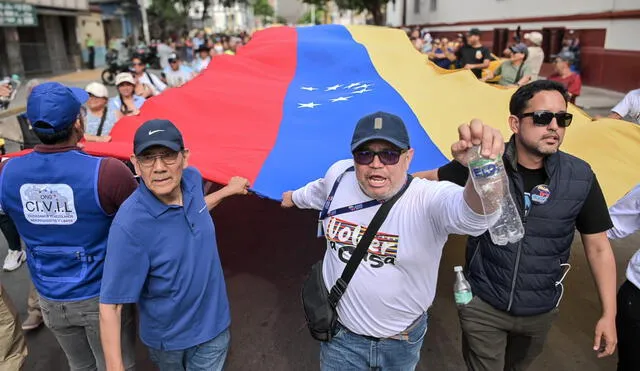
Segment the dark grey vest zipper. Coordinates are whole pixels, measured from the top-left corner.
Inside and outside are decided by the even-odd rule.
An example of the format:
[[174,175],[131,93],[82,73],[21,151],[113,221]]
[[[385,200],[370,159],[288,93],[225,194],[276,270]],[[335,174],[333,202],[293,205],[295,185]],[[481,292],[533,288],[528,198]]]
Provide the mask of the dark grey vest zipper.
[[520,257],[521,259],[522,242],[526,235],[526,225],[527,217],[523,200],[524,194],[523,188],[520,182],[521,179],[518,173],[512,174],[514,180],[513,185],[514,183],[516,190],[517,194],[519,190],[522,197],[514,197],[518,200],[516,205],[521,206],[517,209],[522,210],[522,219],[524,230],[524,235],[522,239],[518,242],[517,253],[516,257],[512,282],[507,310],[508,313],[511,309],[513,302],[516,283],[519,267]]

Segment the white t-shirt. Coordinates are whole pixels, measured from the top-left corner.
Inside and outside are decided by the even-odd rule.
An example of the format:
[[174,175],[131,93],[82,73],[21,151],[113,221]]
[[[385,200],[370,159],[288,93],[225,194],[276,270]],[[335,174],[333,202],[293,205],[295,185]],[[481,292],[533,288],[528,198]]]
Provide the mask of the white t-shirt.
[[[148,86],[152,91],[154,96],[158,95],[168,87],[161,81],[159,77],[152,73],[148,72],[144,72],[141,76],[137,78],[139,82]],[[153,84],[152,82],[153,79]]]
[[180,65],[178,70],[176,71],[169,67],[165,68],[163,72],[166,80],[169,87],[179,87],[183,85],[194,77],[194,71],[190,68],[184,65]]
[[[640,229],[640,183],[635,188],[612,206],[609,211],[614,227],[607,232],[609,238],[616,239],[623,238],[631,234]],[[626,271],[626,275],[627,279],[640,289],[640,249],[631,258]]]
[[[405,330],[413,321],[430,307],[435,295],[439,265],[443,248],[449,234],[465,234],[478,236],[487,230],[486,216],[474,213],[463,200],[463,188],[450,182],[435,182],[416,178],[391,210],[376,236],[338,305],[337,310],[340,322],[350,330],[358,334],[382,338],[393,336]],[[376,206],[326,218],[323,222],[327,247],[324,259],[323,271],[326,287],[330,289],[342,273],[350,256],[345,247],[352,251],[380,206]],[[334,164],[323,177],[293,192],[293,201],[300,208],[322,209],[337,177],[353,164],[353,160],[343,160]],[[360,188],[354,172],[348,172],[343,177],[331,204],[331,210],[371,200]]]
[[629,93],[611,110],[623,117],[629,116],[635,123],[640,124],[640,89],[629,91]]
[[531,81],[535,81],[538,79],[539,75],[544,59],[544,52],[541,47],[537,46],[528,46],[528,52],[527,63],[529,64],[532,74]]

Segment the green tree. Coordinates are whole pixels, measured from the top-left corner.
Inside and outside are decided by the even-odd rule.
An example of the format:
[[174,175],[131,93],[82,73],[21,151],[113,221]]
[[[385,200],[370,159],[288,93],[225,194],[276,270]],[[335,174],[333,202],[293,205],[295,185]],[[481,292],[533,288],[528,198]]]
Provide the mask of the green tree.
[[253,6],[254,14],[256,16],[262,16],[264,21],[267,17],[273,17],[274,15],[274,9],[269,3],[267,0],[253,0],[251,5]]
[[[358,12],[367,11],[373,19],[374,24],[379,25],[384,25],[384,19],[383,8],[390,0],[333,0],[340,10],[353,10]],[[303,0],[303,2],[310,4],[314,4],[320,7],[324,7],[329,0]]]

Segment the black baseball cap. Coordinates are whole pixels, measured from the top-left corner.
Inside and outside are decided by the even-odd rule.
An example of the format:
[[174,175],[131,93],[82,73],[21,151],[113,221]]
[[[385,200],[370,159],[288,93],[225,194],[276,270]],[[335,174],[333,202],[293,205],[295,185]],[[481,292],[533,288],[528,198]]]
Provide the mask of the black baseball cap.
[[470,35],[474,35],[479,36],[481,35],[481,31],[477,28],[471,28],[468,33]]
[[184,144],[182,135],[175,125],[171,121],[163,119],[155,119],[147,121],[137,129],[134,138],[134,154],[137,156],[147,149],[153,146],[161,146],[166,147],[174,151],[180,151],[184,149]]
[[180,59],[177,53],[171,53],[168,57],[168,62],[170,63],[172,62]]
[[405,125],[403,121],[399,116],[389,113],[380,111],[375,113],[364,116],[358,122],[354,131],[351,143],[351,152],[355,151],[361,145],[372,140],[384,140],[389,142],[401,149],[409,149],[410,145],[409,136]]

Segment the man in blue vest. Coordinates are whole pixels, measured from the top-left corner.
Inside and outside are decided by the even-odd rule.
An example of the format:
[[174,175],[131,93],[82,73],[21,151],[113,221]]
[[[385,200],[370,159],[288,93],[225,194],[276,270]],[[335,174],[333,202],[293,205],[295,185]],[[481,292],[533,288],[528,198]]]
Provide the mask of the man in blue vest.
[[[35,87],[28,98],[27,115],[33,129],[43,144],[37,145],[32,153],[3,162],[0,175],[0,202],[3,210],[14,222],[27,247],[27,263],[35,286],[39,294],[44,321],[56,337],[66,355],[71,370],[105,370],[105,364],[99,334],[99,297],[108,233],[114,215],[120,205],[138,186],[128,167],[116,159],[89,156],[78,148],[77,144],[84,134],[84,122],[80,113],[82,104],[88,99],[87,93],[80,89],[67,87],[52,81]],[[127,368],[131,370],[134,366],[135,329],[131,317],[127,315],[123,337],[128,346],[123,348]]]
[[248,194],[249,180],[233,176],[228,185],[218,191],[205,196],[202,177],[197,169],[188,166],[189,150],[185,148],[181,132],[168,120],[150,120],[138,128],[134,137],[134,153],[131,160],[142,180],[140,186],[122,206],[118,212],[109,233],[108,250],[100,299],[101,335],[109,370],[123,370],[120,352],[127,345],[120,342],[120,317],[123,304],[137,303],[140,315],[140,338],[149,350],[150,357],[162,371],[203,370],[222,371],[229,344],[230,313],[224,278],[218,253],[214,225],[209,212],[224,198],[237,194]]
[[[569,259],[575,228],[580,232],[587,259],[593,273],[602,305],[602,314],[595,328],[594,350],[600,358],[614,353],[617,341],[615,324],[616,310],[616,264],[606,233],[612,226],[604,197],[595,175],[587,162],[558,150],[573,116],[567,112],[568,93],[560,83],[542,80],[533,82],[518,89],[511,98],[509,124],[514,134],[506,146],[503,158],[510,183],[509,187],[525,227],[525,236],[520,242],[502,247],[493,244],[488,232],[478,237],[469,237],[467,246],[466,273],[475,297],[459,310],[462,332],[463,355],[468,368],[475,371],[525,370],[542,351],[547,334],[558,313],[558,308],[564,292],[563,281],[570,268]],[[433,180],[448,180],[462,185],[469,176],[463,149],[456,142],[452,147],[454,161],[438,169],[415,174]]]

